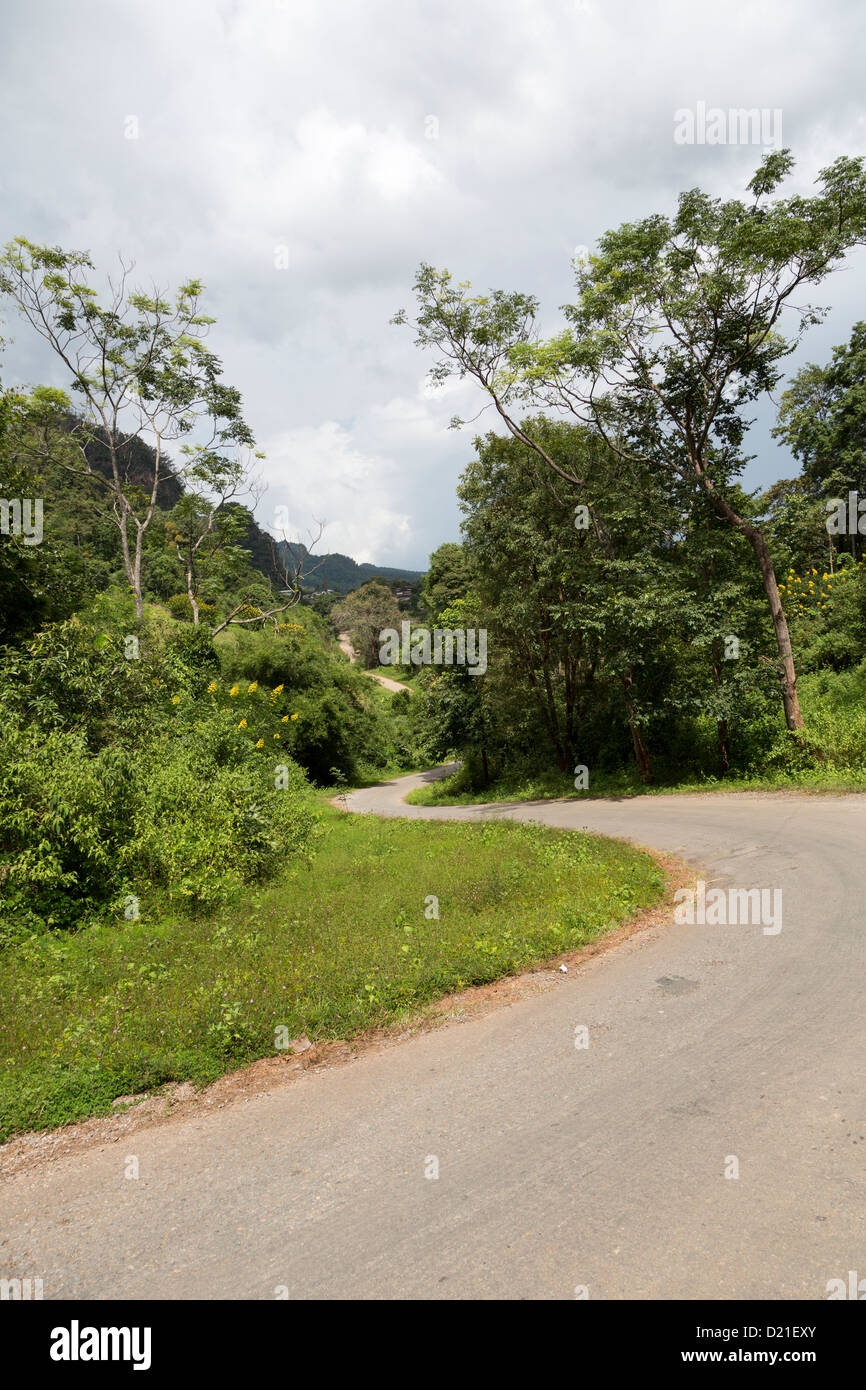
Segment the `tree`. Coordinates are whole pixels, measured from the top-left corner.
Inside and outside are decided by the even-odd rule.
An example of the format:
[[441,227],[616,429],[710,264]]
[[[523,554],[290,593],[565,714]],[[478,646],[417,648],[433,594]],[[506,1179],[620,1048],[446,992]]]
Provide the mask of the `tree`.
[[224,457],[220,454],[200,453],[185,474],[185,492],[171,513],[171,524],[176,552],[184,567],[187,593],[195,626],[199,624],[199,594],[203,573],[218,555],[227,553],[250,560],[240,545],[248,525],[249,513],[238,505],[241,497],[252,494],[256,501],[261,494],[260,486],[249,481],[249,460],[242,456]]
[[[797,373],[782,396],[774,436],[784,441],[801,464],[803,477],[809,496],[823,499],[837,497],[846,499],[850,490],[866,497],[866,321],[854,325],[849,343],[834,348],[831,362],[825,367],[809,364]],[[863,542],[859,533],[850,535],[851,552],[856,558],[863,554]]]
[[[422,735],[431,757],[443,758],[454,752],[468,762],[470,774],[474,772],[472,765],[475,758],[480,757],[482,785],[486,788],[490,783],[489,749],[491,729],[487,713],[487,677],[473,672],[465,665],[456,665],[431,668],[424,687],[420,718]],[[475,595],[465,595],[441,610],[438,619],[445,628],[466,630],[479,627],[479,612]]]
[[0,476],[5,499],[51,499],[45,511],[44,535],[38,544],[31,544],[26,537],[12,533],[0,536],[0,643],[22,642],[44,623],[68,617],[97,590],[105,587],[120,558],[116,535],[88,506],[96,491],[90,480],[70,480],[68,475],[49,465],[35,467],[32,453],[35,435],[32,397],[24,392],[0,388]]
[[[119,530],[126,579],[134,596],[137,620],[143,619],[142,557],[145,534],[153,521],[161,485],[167,477],[193,473],[196,467],[227,468],[239,448],[253,447],[253,435],[242,418],[240,393],[221,382],[222,364],[203,339],[214,320],[198,311],[202,283],[193,279],[180,286],[173,298],[126,289],[131,267],[122,263],[118,282],[108,281],[108,301],[101,305],[87,277],[94,266],[88,254],[44,247],[19,237],[7,245],[0,259],[0,290],[10,298],[34,330],[47,341],[70,373],[72,389],[80,400],[74,427],[63,430],[71,405],[64,393],[44,389],[36,394],[41,405],[39,457],[52,458],[71,471],[96,479],[105,498],[101,510]],[[172,471],[166,451],[171,443],[192,438],[199,431],[198,442],[188,445],[181,468]],[[141,478],[135,446],[144,440],[153,446],[152,476]],[[94,464],[94,452],[107,449],[110,467],[103,473]]]
[[380,633],[389,628],[400,631],[401,615],[399,608],[390,590],[385,584],[371,581],[352,592],[333,610],[332,619],[339,629],[347,631],[361,663],[365,667],[377,666],[379,662],[379,652],[382,641]]
[[[675,678],[670,642],[688,604],[677,588],[672,535],[679,516],[646,469],[640,489],[634,487],[634,471],[590,428],[542,418],[521,420],[520,431],[536,440],[564,472],[579,472],[583,482],[580,494],[545,467],[537,453],[519,440],[491,433],[476,442],[477,458],[468,464],[458,489],[465,516],[466,555],[484,622],[490,629],[489,705],[511,725],[508,743],[519,739],[537,748],[540,727],[562,773],[617,743],[617,755],[626,751],[623,736],[630,741],[641,778],[648,783],[653,775],[647,732],[653,709],[672,703]],[[585,505],[587,526],[577,511]]]
[[[241,600],[213,630],[214,636],[230,625],[242,627],[261,625],[275,620],[290,608],[300,603],[305,595],[304,584],[307,578],[318,570],[325,561],[320,559],[310,570],[305,570],[305,565],[312,554],[303,543],[290,543],[284,536],[280,542],[276,542],[273,537],[269,537],[271,556],[271,572],[280,585],[280,593],[286,600],[281,603],[270,603],[263,609],[258,607],[255,601],[256,596],[248,591]],[[320,524],[313,543],[317,544],[324,527]]]
[[[839,158],[819,175],[816,195],[770,199],[794,165],[787,149],[767,154],[748,186],[752,202],[713,199],[696,189],[681,195],[676,216],[654,215],[605,234],[598,253],[576,271],[578,300],[564,309],[566,324],[554,337],[542,341],[535,328],[537,300],[523,293],[472,296],[468,283],[454,285],[449,273],[423,264],[416,279],[417,342],[438,352],[431,379],[471,376],[482,386],[511,433],[536,452],[555,473],[580,488],[580,475],[562,469],[517,421],[514,408],[520,401],[564,411],[593,425],[624,459],[645,463],[664,477],[704,494],[718,516],[748,542],[758,563],[775,635],[784,713],[790,730],[802,728],[791,640],[769,549],[759,524],[738,512],[729,499],[731,485],[746,461],[740,449],[749,423],[743,412],[781,379],[781,363],[824,311],[791,298],[800,290],[820,284],[850,249],[866,240],[866,169],[862,158]],[[786,337],[782,332],[783,313],[793,327]]]
[[430,556],[428,570],[421,582],[421,596],[429,621],[434,624],[438,623],[443,609],[453,602],[465,596],[469,585],[469,567],[463,546],[452,541],[439,546]]

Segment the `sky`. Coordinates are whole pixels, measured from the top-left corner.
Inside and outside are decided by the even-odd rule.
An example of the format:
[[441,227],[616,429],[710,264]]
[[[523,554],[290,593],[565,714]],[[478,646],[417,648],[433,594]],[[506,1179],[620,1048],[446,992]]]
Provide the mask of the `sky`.
[[[307,540],[325,522],[319,548],[379,564],[423,569],[437,544],[460,537],[456,485],[477,433],[496,426],[489,412],[457,432],[447,428],[452,415],[475,416],[484,402],[468,382],[432,392],[411,331],[388,323],[398,308],[412,309],[411,284],[421,260],[446,268],[479,289],[519,289],[539,296],[544,328],[555,328],[573,287],[572,256],[620,222],[674,210],[679,192],[698,185],[715,196],[741,196],[770,134],[792,149],[798,166],[784,190],[809,192],[819,171],[839,155],[866,153],[866,6],[859,0],[736,0],[720,6],[665,0],[185,0],[5,0],[0,57],[0,242],[15,236],[88,251],[102,273],[129,257],[141,286],[168,289],[193,276],[206,282],[205,309],[218,319],[209,335],[265,456],[258,521],[269,530],[287,513],[292,536]],[[858,249],[820,292],[829,312],[789,365],[824,361],[866,313],[866,250]],[[759,108],[769,114],[754,143],[679,143],[677,111],[699,109]],[[7,384],[67,383],[63,369],[23,322],[6,317],[0,373]],[[749,436],[748,487],[759,487],[798,469],[769,433],[776,411],[768,400]]]

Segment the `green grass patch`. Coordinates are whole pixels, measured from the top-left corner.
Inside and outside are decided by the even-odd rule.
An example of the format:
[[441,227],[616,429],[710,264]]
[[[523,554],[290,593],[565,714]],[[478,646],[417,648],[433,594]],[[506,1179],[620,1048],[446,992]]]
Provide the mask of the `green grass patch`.
[[691,794],[717,792],[797,790],[814,793],[841,793],[866,791],[866,769],[852,769],[840,772],[832,768],[818,767],[810,770],[774,772],[660,781],[647,785],[641,782],[635,770],[590,776],[590,788],[577,792],[570,788],[570,779],[561,773],[503,773],[484,791],[469,790],[459,772],[410,792],[406,798],[408,804],[431,806],[475,805],[517,801],[623,799],[644,795]]
[[[591,941],[663,896],[665,878],[652,858],[622,843],[581,833],[507,823],[451,825],[346,815],[326,806],[313,864],[296,866],[277,883],[242,893],[210,916],[191,917],[150,909],[138,921],[96,922],[75,933],[45,933],[8,946],[0,954],[0,1058],[0,1139],[27,1129],[48,1128],[109,1111],[114,1098],[182,1079],[200,1083],[276,1050],[276,1028],[320,1040],[350,1036],[393,1021],[452,990],[490,981]],[[439,898],[439,920],[424,914],[430,894]]]

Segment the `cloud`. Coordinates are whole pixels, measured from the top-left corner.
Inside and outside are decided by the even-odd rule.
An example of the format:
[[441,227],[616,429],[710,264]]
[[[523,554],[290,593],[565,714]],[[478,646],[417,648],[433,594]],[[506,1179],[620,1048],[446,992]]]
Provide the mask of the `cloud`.
[[411,538],[410,516],[394,508],[392,500],[392,484],[399,466],[393,459],[363,452],[353,444],[351,434],[337,422],[330,420],[318,425],[287,431],[268,441],[262,473],[269,486],[266,505],[260,509],[260,521],[275,534],[282,506],[288,509],[287,537],[311,544],[320,522],[325,528],[316,553],[340,551],[361,563],[381,561],[384,553],[401,555]]
[[[642,5],[613,0],[474,0],[366,0],[362,6],[331,0],[94,0],[83,9],[59,0],[6,0],[0,74],[0,176],[5,232],[87,249],[107,269],[120,249],[135,259],[142,281],[170,285],[195,274],[208,285],[207,306],[218,318],[210,338],[268,456],[269,490],[258,513],[264,524],[281,502],[302,520],[328,515],[327,543],[362,558],[422,567],[431,548],[459,533],[454,488],[476,430],[495,426],[490,414],[460,433],[447,431],[450,414],[472,417],[483,403],[466,384],[437,399],[418,386],[427,367],[408,330],[388,326],[395,309],[411,306],[410,286],[420,260],[446,267],[479,287],[523,288],[540,296],[545,326],[554,327],[572,286],[570,255],[622,221],[671,210],[681,189],[700,186],[719,196],[741,192],[761,153],[753,147],[680,146],[673,141],[674,111],[695,105],[782,108],[784,139],[798,156],[797,187],[805,188],[835,155],[864,150],[860,0],[824,0],[819,24],[807,0],[736,3],[722,12],[681,0]],[[864,257],[860,252],[826,288],[833,311],[790,364],[822,359],[850,333],[866,288]],[[63,380],[63,372],[18,325],[2,366],[6,380]],[[749,438],[758,458],[747,474],[753,484],[794,469],[769,438],[770,405]],[[125,138],[130,115],[138,120],[138,139]]]

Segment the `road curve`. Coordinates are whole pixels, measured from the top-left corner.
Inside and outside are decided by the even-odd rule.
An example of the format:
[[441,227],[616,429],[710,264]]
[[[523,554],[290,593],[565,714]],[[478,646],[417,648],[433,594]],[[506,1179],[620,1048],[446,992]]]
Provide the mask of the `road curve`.
[[[412,693],[412,689],[409,685],[397,681],[374,670],[370,670],[365,673],[376,681],[384,688],[394,693],[402,691]],[[348,656],[351,663],[357,663],[357,653],[351,644],[348,633],[343,632],[338,635],[338,644],[341,650]]]
[[[441,809],[404,806],[400,797],[423,778],[412,776],[349,796],[352,810],[462,820],[498,815],[614,834],[685,858],[714,885],[783,889],[783,928],[774,936],[755,926],[668,926],[639,934],[563,978],[558,987],[470,1021],[428,1033],[222,1111],[180,1119],[9,1180],[2,1197],[0,1272],[43,1276],[46,1297],[269,1298],[284,1285],[292,1298],[571,1298],[583,1287],[591,1298],[827,1298],[827,1281],[866,1270],[864,915],[866,889],[866,796],[704,795]],[[123,1180],[126,1147],[139,1159],[139,1181]],[[577,1026],[589,1026],[590,1047],[575,1048]],[[419,865],[418,894],[433,892]]]

